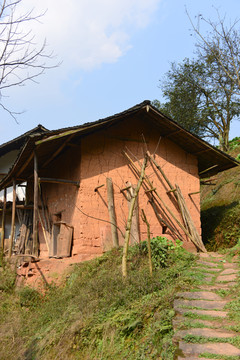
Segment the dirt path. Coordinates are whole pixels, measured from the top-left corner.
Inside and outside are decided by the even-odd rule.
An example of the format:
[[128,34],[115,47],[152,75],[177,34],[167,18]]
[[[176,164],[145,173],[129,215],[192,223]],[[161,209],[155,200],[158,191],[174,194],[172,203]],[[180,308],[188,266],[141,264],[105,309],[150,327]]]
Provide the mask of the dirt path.
[[218,360],[223,359],[227,359],[231,360],[240,359],[240,349],[234,345],[240,333],[233,331],[235,324],[229,317],[227,305],[232,299],[228,296],[222,297],[221,294],[227,294],[229,289],[236,284],[239,269],[237,263],[230,263],[225,261],[223,256],[216,253],[201,254],[197,263],[197,267],[193,268],[193,275],[197,280],[199,285],[190,292],[177,293],[177,298],[174,302],[174,307],[176,314],[173,322],[175,333],[174,338],[174,342],[179,346],[175,356],[175,360],[195,360],[199,359],[206,360],[214,359]]

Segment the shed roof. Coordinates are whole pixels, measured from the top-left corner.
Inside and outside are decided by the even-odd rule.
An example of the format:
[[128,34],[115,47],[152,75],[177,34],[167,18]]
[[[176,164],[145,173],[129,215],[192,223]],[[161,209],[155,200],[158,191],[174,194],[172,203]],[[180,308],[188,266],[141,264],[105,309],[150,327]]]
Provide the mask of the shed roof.
[[7,142],[0,145],[0,157],[13,150],[20,150],[23,145],[29,136],[33,134],[41,134],[46,131],[49,131],[45,127],[40,124],[34,128],[15,138]]
[[50,162],[53,157],[60,154],[70,141],[74,141],[74,138],[83,136],[94,132],[118,122],[124,119],[138,116],[147,121],[152,121],[159,129],[159,135],[167,138],[177,144],[188,153],[195,155],[198,159],[200,177],[206,177],[239,165],[238,161],[227,154],[214,147],[199,137],[186,130],[173,120],[163,114],[152,105],[150,101],[147,100],[127,110],[109,117],[81,125],[49,131],[45,131],[40,134],[30,134],[27,141],[23,147],[16,161],[6,177],[0,182],[0,189],[10,186],[13,176],[18,183],[32,175],[33,161],[33,151],[37,149],[39,168]]

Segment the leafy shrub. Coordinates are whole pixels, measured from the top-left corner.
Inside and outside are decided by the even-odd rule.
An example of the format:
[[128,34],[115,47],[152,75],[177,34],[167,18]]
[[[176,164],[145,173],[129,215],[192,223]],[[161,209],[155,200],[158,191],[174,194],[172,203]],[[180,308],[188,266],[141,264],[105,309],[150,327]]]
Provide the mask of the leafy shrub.
[[[175,244],[170,240],[165,237],[158,236],[153,238],[152,238],[150,243],[151,249],[151,254],[153,267],[156,269],[161,267],[165,267],[167,266],[167,262],[170,252],[174,252],[179,251],[180,248],[182,248],[182,243],[181,241],[177,239]],[[146,254],[148,251],[147,245],[147,241],[143,241],[141,245],[142,252]]]

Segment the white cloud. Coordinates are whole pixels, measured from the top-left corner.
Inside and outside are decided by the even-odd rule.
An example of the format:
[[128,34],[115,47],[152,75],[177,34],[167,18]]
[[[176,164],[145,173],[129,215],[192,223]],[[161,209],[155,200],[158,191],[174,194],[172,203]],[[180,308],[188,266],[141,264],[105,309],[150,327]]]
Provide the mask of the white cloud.
[[68,70],[81,69],[87,70],[92,69],[104,63],[112,63],[117,61],[131,46],[131,35],[136,31],[147,26],[151,20],[153,14],[161,0],[64,0],[28,0],[24,0],[21,5],[26,9],[30,9],[34,6],[36,14],[47,10],[46,14],[42,17],[41,23],[35,23],[33,30],[37,34],[37,40],[46,38],[49,45],[63,62],[62,67]]

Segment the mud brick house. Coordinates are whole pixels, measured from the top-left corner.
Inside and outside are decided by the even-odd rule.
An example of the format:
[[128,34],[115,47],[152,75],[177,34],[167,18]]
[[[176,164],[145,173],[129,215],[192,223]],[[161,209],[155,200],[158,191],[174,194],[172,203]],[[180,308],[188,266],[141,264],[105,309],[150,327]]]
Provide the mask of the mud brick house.
[[[16,252],[34,254],[42,258],[50,256],[63,257],[83,254],[93,256],[100,254],[118,243],[123,244],[125,230],[130,200],[139,177],[139,172],[145,153],[148,152],[148,164],[146,170],[146,177],[138,195],[138,203],[134,212],[131,239],[132,243],[146,239],[147,233],[146,226],[140,215],[143,208],[149,222],[152,236],[163,235],[171,239],[181,238],[186,248],[194,251],[195,247],[189,236],[176,200],[175,191],[179,188],[193,225],[201,238],[200,205],[200,179],[239,165],[237,161],[186,130],[152,106],[148,100],[120,113],[98,121],[68,128],[28,134],[12,167],[0,184],[1,191],[13,185],[14,189],[23,182],[27,182],[26,193],[26,200],[22,207],[20,236],[17,240],[18,246]],[[12,218],[12,234],[11,238],[13,243],[16,235],[14,231],[16,201],[13,195]]]

